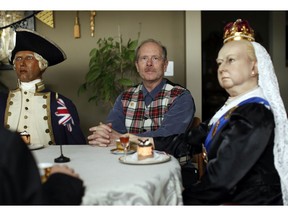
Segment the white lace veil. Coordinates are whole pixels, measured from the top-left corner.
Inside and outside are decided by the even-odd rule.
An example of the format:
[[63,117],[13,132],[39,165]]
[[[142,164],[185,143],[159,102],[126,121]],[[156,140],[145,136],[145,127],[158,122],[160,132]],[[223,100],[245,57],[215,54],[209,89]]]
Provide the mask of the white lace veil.
[[259,85],[262,89],[266,98],[269,102],[271,106],[273,114],[274,114],[275,126],[274,151],[274,160],[275,166],[279,174],[281,181],[281,186],[283,197],[283,201],[284,205],[288,205],[288,125],[287,114],[280,94],[278,82],[270,56],[266,50],[263,46],[256,42],[252,42],[256,55],[258,63],[259,81]]

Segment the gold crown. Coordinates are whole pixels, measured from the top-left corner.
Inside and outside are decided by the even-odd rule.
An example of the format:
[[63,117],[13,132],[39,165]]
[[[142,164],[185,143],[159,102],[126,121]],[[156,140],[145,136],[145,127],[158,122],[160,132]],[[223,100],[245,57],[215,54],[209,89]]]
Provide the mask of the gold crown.
[[242,39],[250,41],[255,41],[254,36],[254,31],[250,26],[247,20],[237,19],[234,23],[232,22],[228,23],[224,28],[224,35],[223,39],[224,39],[223,43],[234,40],[240,40]]

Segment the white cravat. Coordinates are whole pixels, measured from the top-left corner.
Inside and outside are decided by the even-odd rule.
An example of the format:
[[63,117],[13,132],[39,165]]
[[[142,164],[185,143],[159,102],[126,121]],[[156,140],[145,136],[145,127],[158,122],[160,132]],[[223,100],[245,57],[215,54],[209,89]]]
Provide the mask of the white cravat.
[[36,84],[42,81],[41,79],[37,79],[29,82],[24,82],[18,81],[19,83],[19,87],[23,90],[31,92],[35,92],[36,88]]

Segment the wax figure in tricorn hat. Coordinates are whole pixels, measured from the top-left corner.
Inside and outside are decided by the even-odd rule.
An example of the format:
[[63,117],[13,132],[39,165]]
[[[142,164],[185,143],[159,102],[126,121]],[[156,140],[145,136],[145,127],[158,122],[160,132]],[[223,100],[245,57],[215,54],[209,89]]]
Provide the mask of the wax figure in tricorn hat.
[[48,61],[48,66],[56,65],[56,64],[60,63],[66,59],[66,56],[63,50],[57,45],[54,42],[47,39],[36,32],[31,30],[25,29],[19,29],[17,30],[16,31],[16,43],[14,48],[12,51],[10,59],[9,59],[12,64],[16,53],[19,51],[23,51],[27,50],[35,52],[42,56],[44,59]]
[[55,65],[65,60],[67,55],[53,42],[40,35],[35,31],[24,29],[16,29],[16,41],[15,46],[11,53],[10,62],[16,72],[18,79],[18,86],[15,90],[10,90],[8,94],[0,94],[0,100],[1,104],[0,111],[0,124],[13,131],[17,131],[20,133],[30,135],[30,143],[27,143],[31,149],[40,148],[48,145],[57,144],[82,144],[87,143],[80,127],[80,121],[76,107],[71,100],[62,95],[50,90],[45,87],[42,76],[47,67]]

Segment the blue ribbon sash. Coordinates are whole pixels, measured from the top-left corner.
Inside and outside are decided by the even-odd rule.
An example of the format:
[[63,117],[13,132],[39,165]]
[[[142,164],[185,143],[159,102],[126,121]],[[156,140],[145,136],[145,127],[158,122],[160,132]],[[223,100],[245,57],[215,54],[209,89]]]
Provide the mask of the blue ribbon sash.
[[262,98],[258,97],[253,97],[243,101],[234,107],[229,110],[223,115],[222,115],[220,119],[212,125],[204,143],[204,146],[207,152],[209,152],[210,146],[212,142],[213,137],[217,134],[224,125],[228,122],[233,111],[240,106],[245,104],[252,103],[257,103],[264,104],[269,110],[270,108],[270,106],[268,101]]

